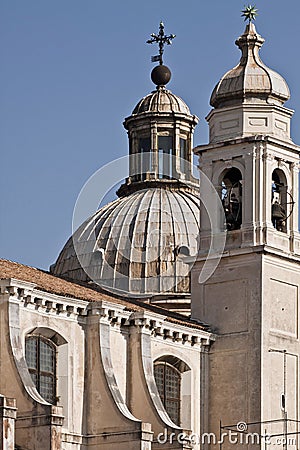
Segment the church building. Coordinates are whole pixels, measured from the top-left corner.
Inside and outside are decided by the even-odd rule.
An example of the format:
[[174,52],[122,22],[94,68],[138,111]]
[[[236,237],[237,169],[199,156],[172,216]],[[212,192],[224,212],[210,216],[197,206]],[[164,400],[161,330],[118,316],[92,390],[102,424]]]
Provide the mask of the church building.
[[[0,260],[0,448],[4,450],[102,450],[257,449],[300,449],[299,304],[300,278],[300,235],[298,231],[298,170],[300,149],[291,139],[289,125],[294,112],[283,105],[291,97],[286,81],[262,62],[259,53],[264,41],[254,27],[255,10],[248,6],[243,13],[249,22],[236,44],[242,52],[239,64],[222,76],[211,94],[211,110],[206,118],[209,126],[209,144],[193,147],[193,133],[198,121],[184,101],[166,87],[171,78],[171,71],[163,62],[164,47],[176,36],[165,35],[163,22],[148,42],[159,44],[158,64],[152,71],[153,91],[140,100],[124,122],[129,144],[129,175],[117,191],[118,198],[99,209],[79,226],[67,242],[48,272],[6,260]],[[200,184],[193,168],[193,153],[198,157]]]

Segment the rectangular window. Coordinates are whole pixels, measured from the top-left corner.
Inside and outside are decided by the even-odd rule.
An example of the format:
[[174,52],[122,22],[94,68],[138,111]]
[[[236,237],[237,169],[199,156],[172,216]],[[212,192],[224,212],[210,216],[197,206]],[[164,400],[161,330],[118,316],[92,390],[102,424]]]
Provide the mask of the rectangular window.
[[173,178],[174,169],[173,168],[173,140],[172,136],[158,136],[158,144],[159,162],[158,160],[159,166],[159,179],[166,178]]
[[140,138],[139,141],[139,151],[142,152],[150,152],[151,148],[151,142],[150,137],[146,137],[144,138]]
[[180,170],[182,173],[186,173],[187,171],[187,143],[186,139],[182,138],[180,138]]
[[151,141],[150,137],[139,138],[138,157],[139,158],[138,169],[141,174],[145,174],[147,172],[151,172],[152,170],[151,146]]

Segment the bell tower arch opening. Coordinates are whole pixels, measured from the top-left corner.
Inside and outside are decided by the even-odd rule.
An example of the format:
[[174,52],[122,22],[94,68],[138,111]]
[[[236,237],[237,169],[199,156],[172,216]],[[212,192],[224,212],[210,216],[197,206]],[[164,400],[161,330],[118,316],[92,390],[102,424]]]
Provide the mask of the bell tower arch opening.
[[240,229],[242,222],[242,175],[239,169],[234,167],[224,171],[221,177],[221,197],[226,219],[226,226],[228,231],[236,230]]
[[279,169],[275,169],[272,174],[272,202],[271,211],[272,223],[274,227],[278,231],[287,233],[287,219],[289,215],[288,207],[290,203],[288,200],[288,191],[287,180],[285,175],[283,171]]

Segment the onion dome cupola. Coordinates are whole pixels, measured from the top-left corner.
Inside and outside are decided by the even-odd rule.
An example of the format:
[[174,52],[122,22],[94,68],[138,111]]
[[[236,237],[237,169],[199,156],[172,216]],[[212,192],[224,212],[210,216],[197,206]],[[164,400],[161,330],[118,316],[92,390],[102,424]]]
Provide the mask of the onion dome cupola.
[[274,135],[286,139],[290,132],[290,119],[293,112],[282,105],[290,98],[289,87],[282,76],[269,68],[262,62],[259,52],[265,40],[257,32],[253,21],[255,15],[253,7],[247,7],[243,12],[245,20],[249,20],[244,32],[235,42],[242,54],[239,64],[224,75],[216,85],[211,95],[210,104],[214,108],[207,118],[210,126],[210,142],[233,138],[261,134]]
[[[159,56],[152,58],[160,63],[152,70],[151,77],[156,86],[155,90],[140,100],[129,117],[125,119],[124,124],[129,136],[129,176],[117,191],[118,199],[101,208],[83,223],[68,241],[51,269],[54,274],[76,281],[97,284],[103,289],[120,296],[142,298],[170,309],[186,313],[190,312],[190,278],[191,262],[198,252],[199,220],[199,209],[200,205],[198,180],[192,176],[192,141],[194,128],[198,121],[181,98],[172,93],[165,87],[171,77],[171,72],[163,63],[162,57],[165,44],[170,44],[175,35],[164,35],[164,27],[161,22],[158,34],[153,34],[149,42],[157,42],[159,46]],[[189,261],[185,262],[187,256]]]
[[129,138],[130,166],[130,176],[118,194],[139,189],[139,182],[144,188],[145,182],[149,185],[170,185],[183,183],[187,188],[188,184],[192,188],[197,187],[198,183],[192,175],[192,161],[193,133],[198,120],[196,116],[191,114],[189,108],[183,100],[165,88],[171,78],[171,70],[163,64],[164,44],[170,45],[176,35],[164,35],[164,24],[161,21],[158,35],[153,33],[147,43],[159,43],[159,55],[152,57],[152,61],[159,61],[158,65],[152,70],[151,77],[156,89],[141,99],[134,108],[132,114],[124,120],[124,126],[128,133]]

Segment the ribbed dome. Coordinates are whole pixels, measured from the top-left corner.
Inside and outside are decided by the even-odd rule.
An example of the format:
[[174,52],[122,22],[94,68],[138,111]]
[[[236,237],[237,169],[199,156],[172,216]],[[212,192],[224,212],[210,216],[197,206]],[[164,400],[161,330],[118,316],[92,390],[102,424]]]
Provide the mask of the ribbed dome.
[[141,190],[108,204],[98,211],[79,228],[66,244],[52,270],[56,275],[65,276],[76,281],[86,281],[93,280],[101,286],[110,290],[121,290],[131,294],[144,296],[154,294],[170,292],[188,293],[190,288],[189,277],[189,265],[183,262],[182,254],[196,255],[199,229],[199,196],[186,190],[170,190],[163,188],[155,188]]
[[162,113],[181,113],[185,114],[190,115],[190,111],[188,107],[184,101],[179,97],[175,95],[171,92],[160,86],[157,90],[152,92],[139,101],[132,113],[134,115],[144,113],[153,113],[157,112]]
[[288,86],[286,82],[282,76],[265,66],[261,60],[259,54],[259,50],[264,42],[264,40],[256,31],[254,23],[248,24],[244,33],[235,43],[242,50],[242,56],[238,65],[224,75],[214,89],[210,101],[211,105],[216,108],[238,104],[245,102],[261,102],[281,105],[290,98],[290,94]]

